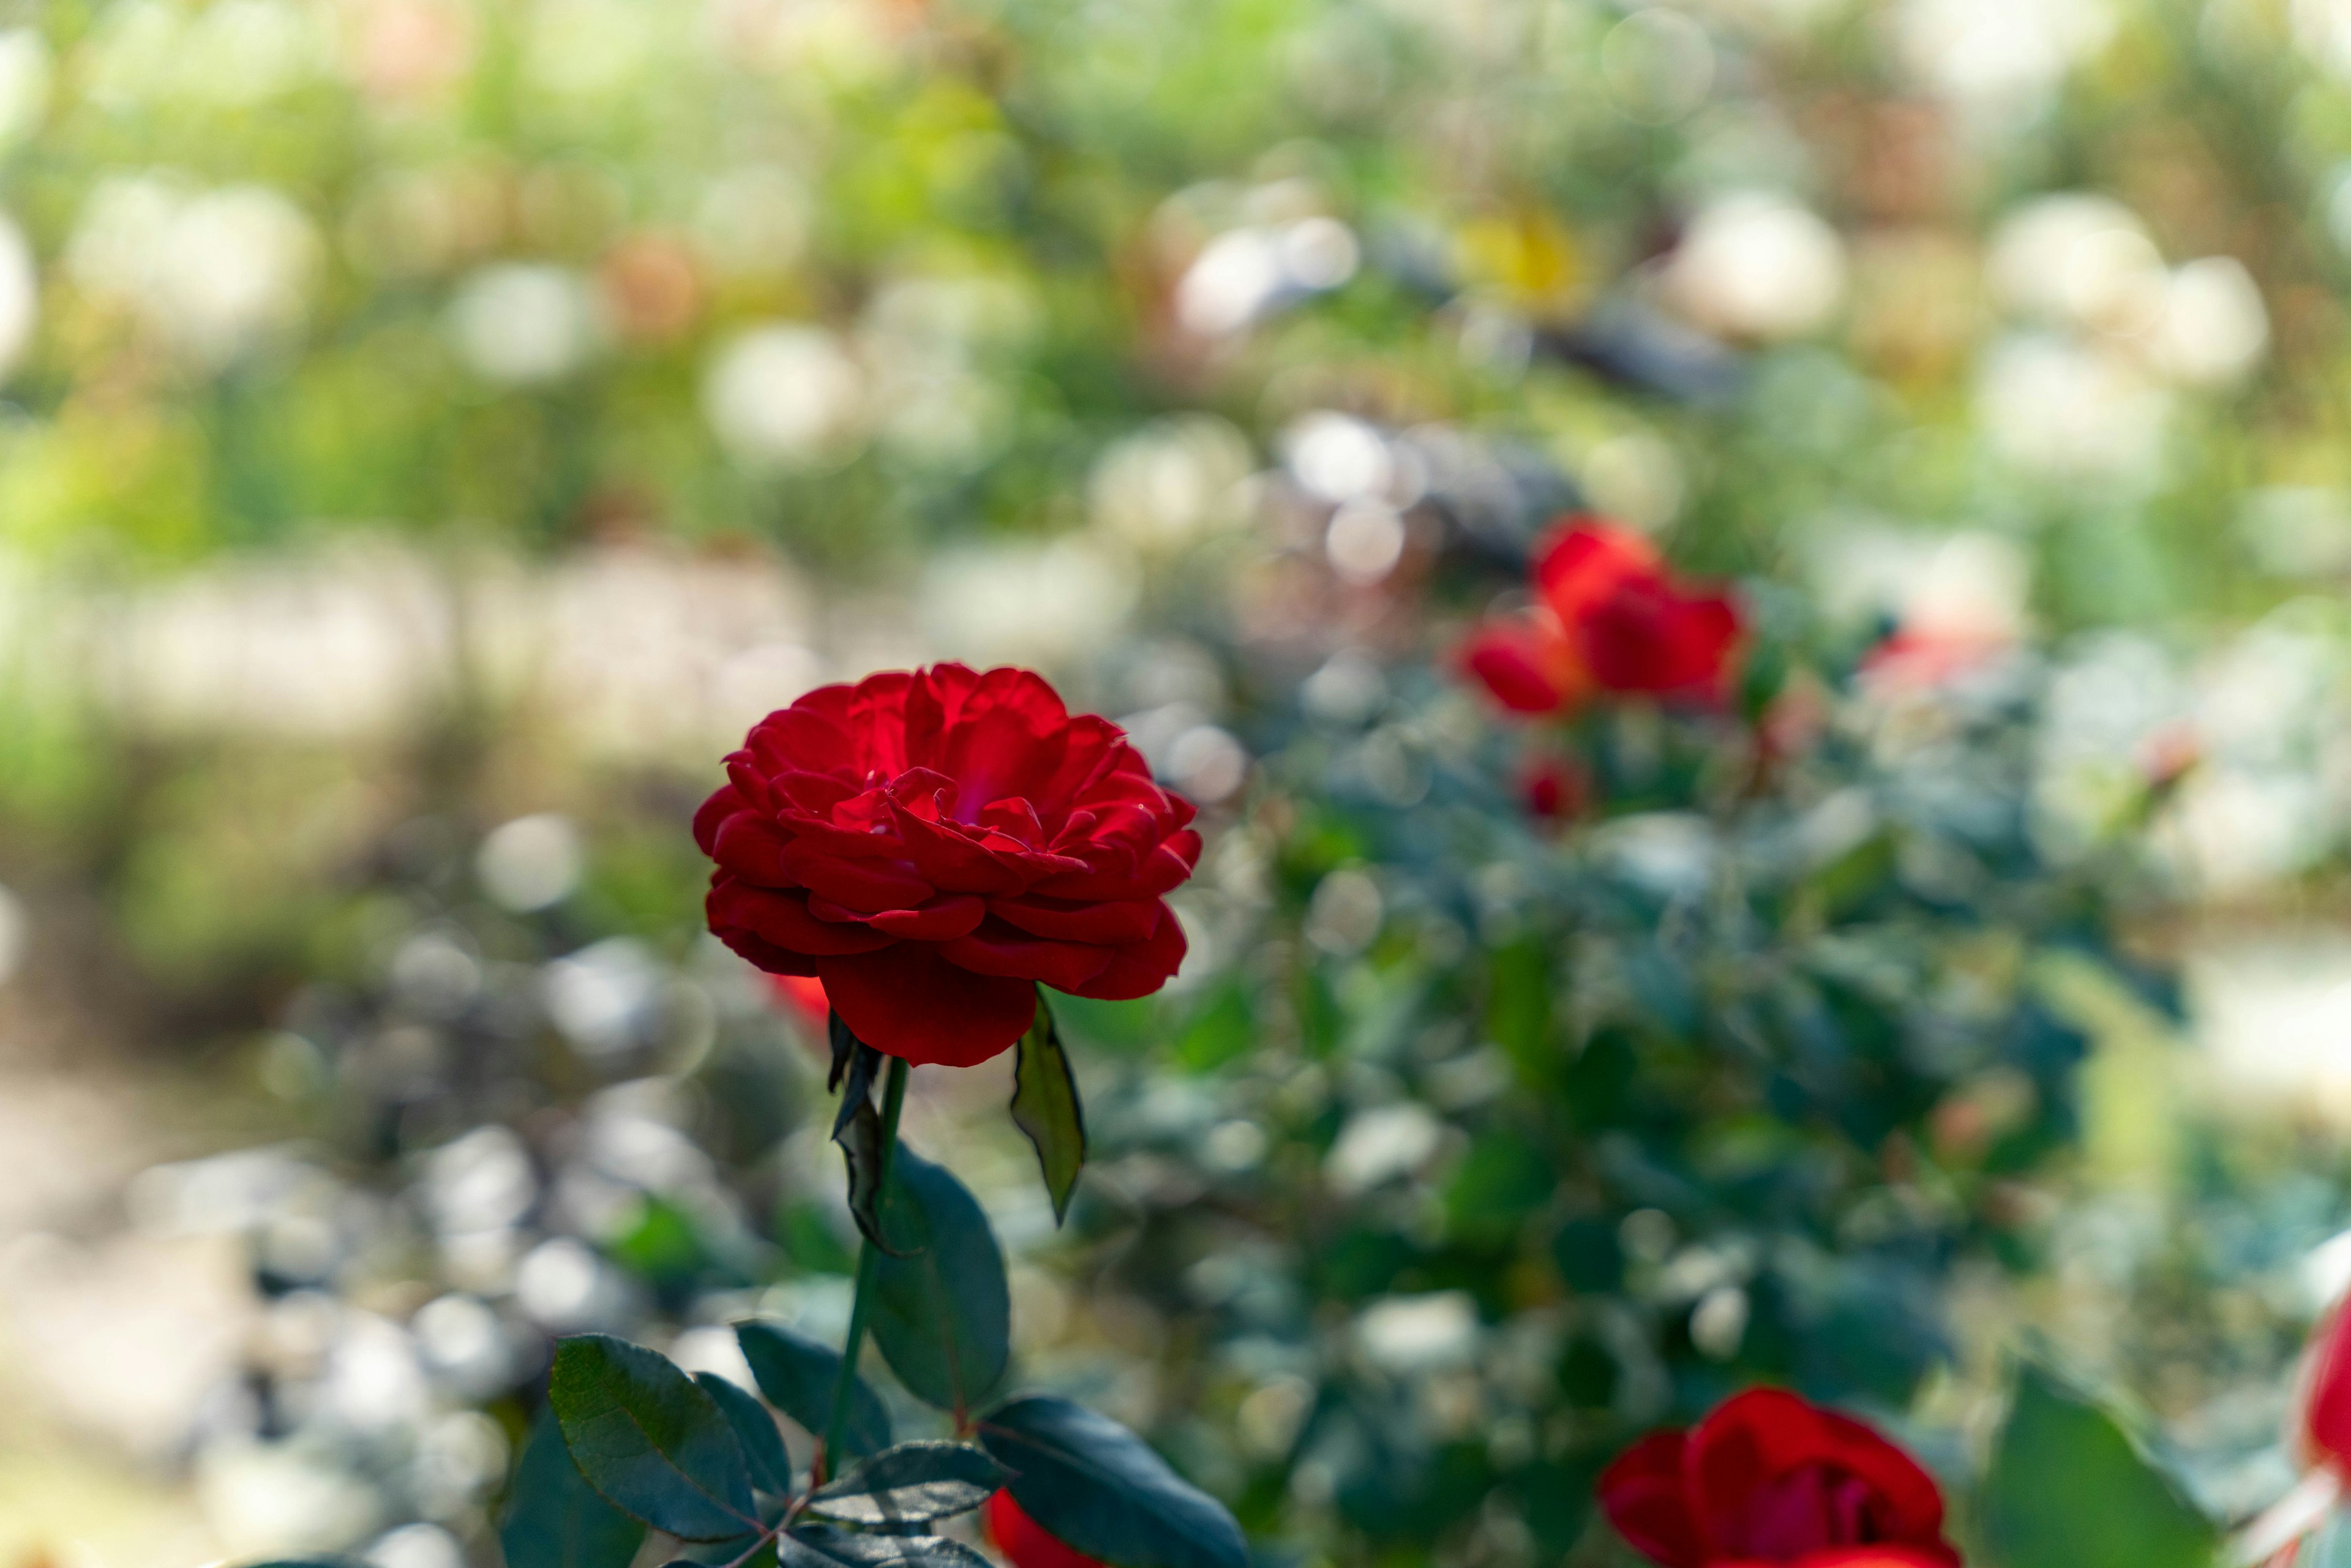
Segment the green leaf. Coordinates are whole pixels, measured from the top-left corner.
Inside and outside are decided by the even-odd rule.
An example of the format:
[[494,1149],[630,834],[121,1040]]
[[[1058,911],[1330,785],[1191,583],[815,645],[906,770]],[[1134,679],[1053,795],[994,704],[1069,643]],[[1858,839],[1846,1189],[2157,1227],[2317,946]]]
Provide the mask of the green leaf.
[[1219,987],[1188,1019],[1175,1042],[1175,1054],[1183,1066],[1193,1072],[1207,1073],[1243,1055],[1258,1042],[1258,1031],[1251,991],[1238,981]]
[[709,1394],[673,1364],[653,1352],[604,1334],[564,1338],[558,1345],[549,1392],[568,1447],[582,1476],[611,1502],[667,1533],[687,1540],[721,1540],[758,1525],[749,1469],[734,1429]]
[[1989,1560],[1999,1568],[2208,1568],[2218,1547],[2217,1532],[2210,1521],[2178,1495],[2108,1414],[2036,1364],[2022,1366],[2013,1403],[1997,1447],[1983,1496],[1982,1522]]
[[[765,1398],[812,1436],[822,1436],[843,1361],[839,1351],[779,1324],[753,1321],[736,1324],[737,1338]],[[892,1432],[887,1407],[861,1377],[855,1384],[843,1446],[852,1454],[873,1454],[890,1447]]]
[[1005,1472],[984,1449],[963,1442],[909,1442],[873,1457],[855,1471],[813,1492],[807,1511],[820,1517],[866,1527],[893,1531],[966,1512],[979,1506],[1006,1481]]
[[1015,1091],[1010,1106],[1012,1119],[1035,1147],[1058,1227],[1062,1222],[1087,1152],[1087,1140],[1077,1084],[1051,1011],[1040,992],[1034,1022],[1019,1042]]
[[[879,1051],[852,1040],[841,1102],[831,1135],[843,1153],[847,1167],[850,1209],[860,1231],[868,1242],[887,1253],[900,1250],[885,1241],[877,1208],[883,1134],[882,1120],[872,1101],[872,1087],[882,1061]],[[841,1075],[840,1042],[848,1033],[834,1014],[835,1076]]]
[[880,1257],[870,1326],[877,1347],[908,1392],[960,1417],[1001,1382],[1009,1359],[1009,1301],[1004,1261],[982,1208],[967,1188],[943,1167],[924,1159],[901,1145],[895,1155],[884,1222],[890,1234],[913,1247],[907,1255]]
[[1249,1552],[1238,1525],[1222,1504],[1186,1481],[1137,1437],[1107,1418],[1057,1396],[1028,1396],[1007,1402],[981,1419],[977,1433],[989,1453],[1012,1473],[1007,1486],[1023,1511],[1075,1551],[1123,1568],[1249,1568]]
[[796,1528],[782,1537],[781,1568],[991,1568],[986,1558],[962,1542],[936,1536],[914,1535],[855,1534],[821,1524]]
[[758,1399],[726,1378],[711,1373],[697,1374],[695,1379],[713,1398],[732,1427],[749,1465],[753,1485],[759,1490],[777,1496],[790,1496],[794,1490],[791,1464],[774,1419]]
[[645,1533],[644,1524],[611,1505],[581,1475],[571,1458],[552,1409],[543,1412],[535,1425],[517,1464],[499,1537],[507,1568],[627,1568]]

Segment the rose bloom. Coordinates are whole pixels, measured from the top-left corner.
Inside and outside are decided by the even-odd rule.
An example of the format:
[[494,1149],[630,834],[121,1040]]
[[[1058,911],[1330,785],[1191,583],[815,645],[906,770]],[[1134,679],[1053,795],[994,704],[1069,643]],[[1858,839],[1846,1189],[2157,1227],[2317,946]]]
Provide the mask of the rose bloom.
[[1084,1555],[1047,1531],[1019,1506],[1008,1490],[999,1490],[990,1496],[983,1510],[987,1535],[1013,1568],[1104,1568],[1099,1561]]
[[914,1063],[974,1064],[1013,1045],[1033,1020],[1040,982],[1080,997],[1125,1000],[1156,992],[1178,967],[1186,942],[1163,895],[1189,877],[1201,848],[1189,802],[1158,786],[1119,727],[1095,716],[1071,716],[1041,676],[1016,667],[977,672],[950,664],[817,689],[759,722],[726,763],[728,780],[695,813],[695,838],[716,865],[705,906],[711,930],[737,952],[770,974],[815,977],[843,1021],[866,1044]]
[[1663,1568],[1757,1568],[1763,1564],[1791,1564],[1800,1568],[1957,1568],[1961,1559],[1942,1536],[1944,1505],[1937,1483],[1912,1458],[1868,1427],[1780,1389],[1752,1389],[1725,1400],[1691,1430],[1656,1433],[1633,1445],[1602,1474],[1598,1500],[1621,1536]]
[[1475,633],[1463,652],[1463,663],[1505,707],[1522,714],[1554,713],[1576,707],[1595,693],[1635,694],[1717,701],[1723,695],[1742,624],[1729,597],[1677,580],[1646,538],[1596,518],[1578,517],[1550,537],[1539,549],[1534,575],[1541,603],[1531,615],[1490,623]]

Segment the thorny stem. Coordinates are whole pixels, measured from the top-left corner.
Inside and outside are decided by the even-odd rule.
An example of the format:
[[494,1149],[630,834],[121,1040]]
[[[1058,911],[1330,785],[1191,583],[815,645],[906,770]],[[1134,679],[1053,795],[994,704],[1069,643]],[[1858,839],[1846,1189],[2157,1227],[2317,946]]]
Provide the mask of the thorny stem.
[[[838,1469],[837,1458],[842,1454],[859,1363],[882,1253],[871,1239],[862,1239],[849,1328],[824,1437],[823,1462],[828,1470]],[[890,1058],[884,1091],[875,1186],[877,1217],[885,1211],[898,1128],[909,1075],[909,1064],[904,1058]]]

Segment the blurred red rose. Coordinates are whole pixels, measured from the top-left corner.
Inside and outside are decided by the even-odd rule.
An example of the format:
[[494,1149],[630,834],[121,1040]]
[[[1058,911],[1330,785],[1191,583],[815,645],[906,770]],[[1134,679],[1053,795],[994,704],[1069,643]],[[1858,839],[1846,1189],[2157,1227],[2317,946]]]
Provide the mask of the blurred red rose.
[[978,673],[952,664],[821,688],[763,719],[726,763],[729,780],[697,810],[694,834],[716,864],[705,907],[711,929],[734,950],[771,974],[815,976],[848,1027],[876,1050],[918,1063],[972,1064],[1013,1045],[1033,1019],[1038,982],[1082,997],[1126,1000],[1159,990],[1184,957],[1186,938],[1162,896],[1188,878],[1201,848],[1189,803],[1158,786],[1119,727],[1095,716],[1071,716],[1041,676],[1013,667]]
[[2300,1441],[2309,1464],[2327,1469],[2345,1480],[2351,1480],[2351,1312],[2338,1302],[2314,1335],[2302,1400]]
[[1490,623],[1475,633],[1463,652],[1464,664],[1506,707],[1520,713],[1551,713],[1574,706],[1594,692],[1719,699],[1722,695],[1741,628],[1738,609],[1727,595],[1676,580],[1652,546],[1639,535],[1597,519],[1582,517],[1551,536],[1539,551],[1534,575],[1541,603],[1532,613],[1514,621]]
[[1958,1568],[1959,1555],[1942,1539],[1943,1502],[1936,1482],[1908,1456],[1866,1426],[1781,1390],[1755,1388],[1723,1402],[1691,1430],[1657,1433],[1633,1445],[1603,1473],[1597,1488],[1602,1507],[1621,1535],[1663,1568],[1748,1568],[1764,1563],[1809,1568]]
[[831,1005],[821,980],[812,976],[770,974],[769,978],[777,999],[790,1012],[798,1017],[821,1038],[828,1028]]
[[1048,1532],[1019,1507],[1008,1490],[998,1490],[984,1506],[985,1523],[989,1537],[1013,1568],[1104,1568],[1098,1560],[1086,1556]]
[[1574,759],[1555,756],[1536,756],[1526,764],[1520,775],[1521,797],[1530,814],[1545,821],[1564,821],[1582,814],[1590,802],[1590,782],[1583,769]]

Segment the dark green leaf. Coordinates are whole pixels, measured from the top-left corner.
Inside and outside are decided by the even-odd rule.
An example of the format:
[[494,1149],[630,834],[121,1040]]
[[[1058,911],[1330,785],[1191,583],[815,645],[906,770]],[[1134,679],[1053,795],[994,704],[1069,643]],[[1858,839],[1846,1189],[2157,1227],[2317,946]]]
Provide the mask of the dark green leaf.
[[[760,1322],[745,1322],[735,1326],[739,1343],[766,1399],[813,1436],[821,1436],[828,1421],[842,1362],[840,1352],[781,1325]],[[874,1454],[891,1446],[891,1424],[887,1408],[861,1377],[854,1386],[844,1445],[852,1454]]]
[[862,1044],[836,1010],[828,1014],[828,1036],[831,1051],[831,1062],[827,1085],[828,1092],[839,1092],[844,1076]]
[[855,1471],[815,1491],[807,1511],[820,1517],[852,1524],[894,1531],[975,1510],[1006,1481],[1005,1473],[984,1449],[962,1442],[909,1442],[873,1457]]
[[793,1491],[791,1465],[774,1419],[758,1399],[726,1378],[711,1373],[696,1374],[695,1381],[709,1393],[732,1427],[749,1465],[754,1487],[776,1496],[789,1496]]
[[1010,1108],[1015,1123],[1034,1145],[1058,1225],[1062,1221],[1088,1150],[1082,1111],[1075,1079],[1050,1007],[1040,993],[1034,1021],[1019,1043],[1015,1091]]
[[709,1394],[666,1359],[648,1350],[606,1335],[584,1335],[559,1341],[549,1391],[568,1447],[581,1474],[611,1502],[668,1533],[688,1540],[714,1540],[737,1535],[756,1522],[750,1473],[734,1429]]
[[627,1568],[644,1535],[645,1525],[612,1506],[583,1479],[569,1455],[552,1409],[541,1413],[517,1463],[499,1537],[507,1568]]
[[969,1547],[950,1539],[921,1535],[855,1534],[822,1524],[792,1529],[782,1540],[782,1568],[991,1568],[985,1558]]
[[902,1145],[896,1152],[884,1223],[891,1236],[909,1245],[907,1255],[880,1258],[872,1318],[872,1339],[903,1385],[916,1397],[961,1416],[1002,1380],[1009,1357],[1009,1302],[1004,1261],[978,1201],[952,1175]]
[[1223,1505],[1181,1479],[1159,1456],[1124,1427],[1068,1400],[1050,1396],[1029,1396],[1006,1402],[978,1423],[980,1441],[1012,1475],[1007,1484],[1015,1500],[1042,1528],[1077,1551],[1123,1568],[1249,1568],[1249,1551],[1238,1524]]
[[865,1241],[890,1256],[905,1256],[915,1249],[900,1238],[897,1246],[884,1238],[883,1218],[877,1203],[882,1152],[883,1125],[880,1115],[868,1099],[844,1105],[843,1120],[835,1126],[834,1140],[842,1148],[847,1164],[849,1207]]
[[2211,1522],[2178,1495],[2109,1415],[2039,1365],[2022,1365],[2012,1406],[1997,1446],[1981,1510],[1984,1542],[1997,1568],[2205,1568],[2213,1559],[2218,1539]]

